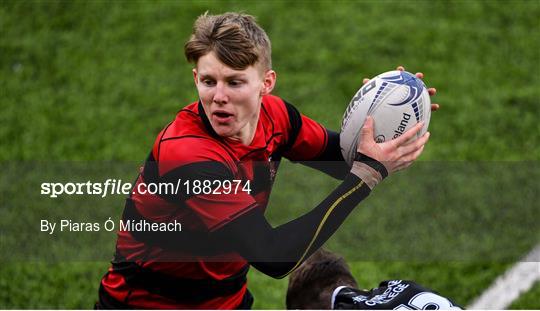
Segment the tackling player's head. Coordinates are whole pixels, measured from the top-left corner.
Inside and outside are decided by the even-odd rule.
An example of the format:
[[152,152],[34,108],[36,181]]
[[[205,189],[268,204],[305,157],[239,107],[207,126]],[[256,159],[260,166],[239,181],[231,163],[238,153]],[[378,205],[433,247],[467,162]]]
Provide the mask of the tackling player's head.
[[192,35],[185,45],[185,55],[188,61],[197,64],[199,58],[211,52],[215,53],[217,57],[222,63],[235,70],[243,70],[250,66],[258,66],[262,73],[271,69],[271,43],[266,33],[256,22],[254,16],[238,13],[226,13],[219,15],[209,15],[206,13],[198,18],[195,22]]
[[357,287],[356,281],[343,257],[321,248],[313,254],[297,269],[289,276],[289,283],[286,298],[286,305],[287,309],[332,309],[331,301],[333,290],[339,286]]

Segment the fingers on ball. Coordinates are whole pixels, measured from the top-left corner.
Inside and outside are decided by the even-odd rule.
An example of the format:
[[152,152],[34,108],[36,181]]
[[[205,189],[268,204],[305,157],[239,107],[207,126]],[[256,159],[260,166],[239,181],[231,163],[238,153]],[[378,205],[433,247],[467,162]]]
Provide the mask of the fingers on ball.
[[402,135],[394,140],[397,145],[402,145],[406,143],[420,131],[424,125],[424,122],[419,122],[412,128],[408,130]]

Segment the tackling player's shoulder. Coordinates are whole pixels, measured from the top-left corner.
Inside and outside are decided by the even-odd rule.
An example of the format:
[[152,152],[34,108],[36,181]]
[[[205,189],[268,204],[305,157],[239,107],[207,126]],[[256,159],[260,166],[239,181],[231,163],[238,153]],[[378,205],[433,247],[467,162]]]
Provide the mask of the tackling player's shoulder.
[[363,310],[378,309],[383,309],[390,310],[395,309],[420,310],[432,309],[453,310],[458,310],[462,308],[446,297],[441,296],[436,292],[422,286],[412,281],[402,280],[388,280],[380,283],[378,288],[375,288],[368,291],[345,286],[340,286],[335,289],[332,295],[332,309],[359,309]]

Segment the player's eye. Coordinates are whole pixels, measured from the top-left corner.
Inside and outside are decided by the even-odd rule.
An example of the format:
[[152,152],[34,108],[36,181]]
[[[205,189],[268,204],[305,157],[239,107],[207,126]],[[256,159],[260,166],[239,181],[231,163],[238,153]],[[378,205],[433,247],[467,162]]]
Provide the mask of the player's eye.
[[213,86],[215,85],[215,81],[208,79],[203,79],[201,82],[206,86]]
[[239,80],[231,80],[228,82],[230,86],[235,87],[241,86],[243,83],[243,81]]

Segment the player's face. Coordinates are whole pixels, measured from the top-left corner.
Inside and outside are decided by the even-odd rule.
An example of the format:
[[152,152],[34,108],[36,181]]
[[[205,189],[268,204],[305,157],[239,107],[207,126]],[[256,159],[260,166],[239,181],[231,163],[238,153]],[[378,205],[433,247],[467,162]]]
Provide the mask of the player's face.
[[238,140],[247,145],[251,143],[257,126],[260,111],[262,96],[270,93],[275,83],[275,72],[269,70],[263,73],[258,67],[251,66],[243,70],[235,70],[225,65],[211,52],[198,59],[197,66],[193,71],[196,86],[206,114],[214,130],[218,135]]

